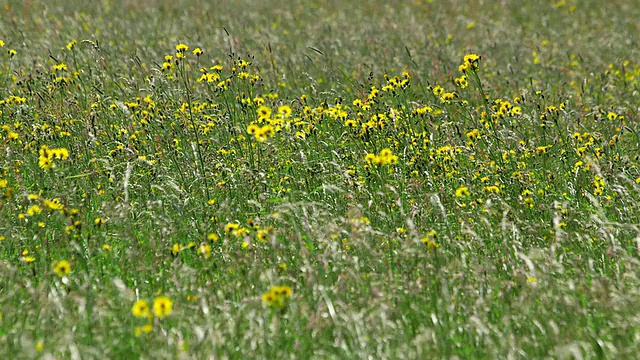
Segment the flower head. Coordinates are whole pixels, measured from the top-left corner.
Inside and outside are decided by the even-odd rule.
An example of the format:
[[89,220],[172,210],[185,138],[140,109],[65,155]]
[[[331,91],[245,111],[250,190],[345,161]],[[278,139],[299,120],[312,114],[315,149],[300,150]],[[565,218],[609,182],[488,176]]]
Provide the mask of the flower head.
[[185,44],[181,43],[176,45],[176,51],[179,53],[183,53],[187,51],[188,51],[189,47]]
[[468,187],[464,186],[460,186],[456,191],[455,193],[456,197],[462,198],[467,197],[471,194],[470,193]]
[[147,318],[151,316],[150,308],[148,302],[145,300],[139,300],[134,303],[134,304],[131,311],[134,316],[136,317],[143,318]]
[[153,312],[155,316],[161,319],[169,315],[172,311],[172,307],[173,303],[169,297],[165,296],[159,296],[154,299],[153,304]]
[[77,44],[77,40],[73,40],[69,42],[66,46],[66,47],[69,51],[73,50],[74,46]]
[[463,63],[459,66],[459,70],[462,72],[473,71],[477,70],[479,67],[480,56],[476,55],[478,54],[471,54],[465,55],[463,59]]
[[64,276],[70,273],[71,269],[71,266],[69,262],[65,260],[64,260],[57,262],[54,266],[54,272],[59,276]]

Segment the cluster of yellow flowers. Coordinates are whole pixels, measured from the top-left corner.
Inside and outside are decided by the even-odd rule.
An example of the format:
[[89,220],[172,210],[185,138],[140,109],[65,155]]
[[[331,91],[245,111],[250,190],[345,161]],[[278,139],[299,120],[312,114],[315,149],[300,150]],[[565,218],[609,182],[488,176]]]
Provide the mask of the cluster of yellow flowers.
[[370,164],[381,165],[394,164],[398,164],[398,156],[394,155],[390,149],[386,148],[381,151],[378,155],[372,154],[370,153],[365,156],[365,161]]
[[51,170],[55,166],[54,159],[59,159],[66,160],[69,156],[69,151],[65,148],[52,148],[54,149],[49,148],[44,144],[39,151],[39,166],[43,169],[47,171]]
[[152,318],[152,313],[158,318],[163,318],[171,314],[173,306],[173,303],[169,297],[165,296],[159,296],[154,298],[152,308],[151,308],[146,300],[142,299],[135,302],[132,308],[132,314],[137,317],[142,318]]
[[254,124],[252,124],[247,127],[247,133],[254,136],[258,142],[262,142],[266,141],[269,137],[273,136],[274,132],[273,126],[269,125],[269,124],[261,126]]
[[480,58],[481,57],[476,54],[467,54],[469,55],[465,55],[463,59],[463,63],[459,66],[459,71],[465,73],[468,71],[476,71],[479,67]]
[[480,57],[476,54],[469,54],[464,56],[463,63],[458,67],[459,71],[463,73],[459,78],[455,78],[455,84],[462,89],[465,89],[469,85],[468,81],[467,72],[474,72],[478,70],[479,66]]
[[272,308],[279,309],[283,309],[287,307],[288,301],[292,294],[292,289],[287,286],[274,286],[267,292],[262,295],[262,300],[264,304]]
[[435,230],[430,230],[422,239],[421,237],[421,242],[426,245],[428,249],[435,249],[439,248],[439,244],[435,241],[437,236],[437,234]]
[[[150,320],[155,316],[156,318],[161,319],[171,314],[173,309],[173,302],[168,296],[158,296],[155,297],[151,306],[147,300],[143,299],[136,301],[132,307],[131,312],[135,317]],[[134,331],[137,337],[143,333],[149,333],[153,328],[153,324],[147,324],[145,325],[136,327]]]

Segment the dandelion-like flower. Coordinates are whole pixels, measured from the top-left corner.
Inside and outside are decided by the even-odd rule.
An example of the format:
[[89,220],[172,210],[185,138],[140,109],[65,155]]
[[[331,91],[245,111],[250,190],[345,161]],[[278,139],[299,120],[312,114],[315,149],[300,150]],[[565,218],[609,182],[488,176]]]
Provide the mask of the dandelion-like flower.
[[464,89],[467,87],[468,87],[468,80],[465,74],[460,77],[455,79],[455,84],[461,88]]
[[173,303],[169,297],[165,296],[159,296],[154,299],[153,304],[153,313],[156,317],[161,319],[171,314],[172,310]]
[[153,326],[150,324],[146,324],[146,325],[135,327],[134,332],[135,336],[139,336],[150,332],[153,330]]
[[464,198],[470,196],[470,193],[468,187],[464,186],[460,186],[456,191],[455,193],[456,197],[460,198]]
[[77,43],[77,40],[73,40],[69,42],[66,46],[67,50],[72,51]]
[[71,266],[69,262],[65,260],[64,260],[57,262],[54,266],[54,272],[59,276],[64,276],[70,273],[71,269]]
[[187,52],[189,48],[186,44],[180,43],[181,44],[177,44],[176,47],[175,46],[177,52],[182,53]]
[[438,86],[433,87],[432,92],[435,96],[439,97],[440,96],[444,93],[444,88],[438,85]]
[[139,300],[134,303],[134,304],[131,311],[132,313],[135,317],[144,318],[148,318],[151,316],[151,312],[150,307],[147,301],[145,300]]
[[441,103],[447,104],[457,97],[457,94],[454,92],[446,92],[448,93],[443,93],[440,98]]

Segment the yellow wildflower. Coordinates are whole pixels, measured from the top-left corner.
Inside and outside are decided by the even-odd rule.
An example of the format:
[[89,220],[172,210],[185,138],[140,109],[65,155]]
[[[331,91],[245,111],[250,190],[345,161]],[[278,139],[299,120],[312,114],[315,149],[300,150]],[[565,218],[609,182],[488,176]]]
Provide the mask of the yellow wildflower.
[[159,296],[154,299],[153,304],[153,312],[155,316],[161,319],[171,314],[172,310],[173,302],[166,296]]
[[64,276],[70,273],[71,269],[71,266],[69,262],[65,260],[64,260],[57,262],[54,266],[54,272],[59,276]]

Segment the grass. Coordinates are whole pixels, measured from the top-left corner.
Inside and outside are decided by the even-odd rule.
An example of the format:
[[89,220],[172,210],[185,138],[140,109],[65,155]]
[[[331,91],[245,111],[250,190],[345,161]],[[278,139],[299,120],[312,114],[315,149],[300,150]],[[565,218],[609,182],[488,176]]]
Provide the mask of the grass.
[[633,358],[639,349],[640,139],[638,123],[640,67],[637,37],[640,11],[633,1],[548,1],[516,2],[411,1],[395,3],[253,1],[209,3],[195,0],[72,2],[56,5],[38,1],[7,2],[0,12],[0,142],[4,148],[0,170],[0,352],[20,358]]

